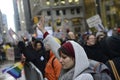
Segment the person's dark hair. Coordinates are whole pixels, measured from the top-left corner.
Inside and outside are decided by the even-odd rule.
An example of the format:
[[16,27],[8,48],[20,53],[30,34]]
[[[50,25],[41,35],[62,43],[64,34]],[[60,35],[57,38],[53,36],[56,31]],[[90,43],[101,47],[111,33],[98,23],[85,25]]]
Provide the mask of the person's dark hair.
[[93,36],[91,35],[96,36],[93,34],[89,34],[86,36],[86,40],[88,40],[90,36]]
[[37,40],[36,39],[35,37],[32,37],[32,40],[33,42]]
[[19,47],[17,48],[25,48],[25,43],[23,41],[19,41],[17,46]]
[[17,45],[21,53],[23,53],[23,52],[25,48],[25,43],[23,41],[19,41]]
[[41,49],[45,48],[44,47],[43,42],[39,40],[36,40],[34,45],[36,48],[38,42],[39,43],[41,44]]

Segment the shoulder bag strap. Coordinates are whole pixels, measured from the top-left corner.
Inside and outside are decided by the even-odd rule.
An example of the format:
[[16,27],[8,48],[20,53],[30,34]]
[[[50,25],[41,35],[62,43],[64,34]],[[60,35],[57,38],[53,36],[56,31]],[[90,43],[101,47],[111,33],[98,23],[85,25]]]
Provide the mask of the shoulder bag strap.
[[111,67],[116,80],[120,80],[120,77],[116,69],[114,62],[111,60],[109,60],[110,65]]

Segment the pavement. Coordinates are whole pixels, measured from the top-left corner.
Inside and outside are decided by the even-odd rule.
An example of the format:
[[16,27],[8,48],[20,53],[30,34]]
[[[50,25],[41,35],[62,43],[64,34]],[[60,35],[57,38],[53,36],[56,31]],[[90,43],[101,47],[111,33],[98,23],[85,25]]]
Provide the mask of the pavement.
[[[0,62],[0,80],[15,80],[17,79],[15,79],[10,75],[7,73],[2,73],[2,70],[6,68],[7,67],[9,67],[15,63],[14,61],[3,61],[5,62]],[[23,69],[22,73],[22,77],[18,79],[17,80],[25,80],[24,71]]]

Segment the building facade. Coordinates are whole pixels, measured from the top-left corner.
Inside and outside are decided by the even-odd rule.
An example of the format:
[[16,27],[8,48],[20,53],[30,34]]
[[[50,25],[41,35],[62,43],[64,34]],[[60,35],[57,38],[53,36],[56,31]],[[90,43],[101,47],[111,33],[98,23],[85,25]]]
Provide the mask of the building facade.
[[31,11],[30,6],[29,0],[17,0],[16,4],[17,3],[19,17],[20,27],[21,31],[26,32],[26,31],[30,33],[34,32],[33,31],[32,25],[32,21],[31,18],[32,20],[31,16],[31,12],[30,9]]
[[17,0],[18,10],[20,22],[21,30],[23,31],[25,30],[29,32],[33,32],[33,29],[36,25],[40,19],[41,15],[44,15],[45,17],[45,26],[52,26],[54,31],[60,29],[64,30],[65,31],[68,29],[76,33],[79,32],[85,32],[89,30],[89,28],[87,24],[86,23],[86,19],[93,16],[97,14],[99,14],[102,20],[104,28],[105,27],[113,26],[111,27],[118,26],[119,26],[120,14],[120,1],[118,0]]
[[45,17],[45,22],[46,22],[45,26],[52,26],[54,30],[56,30],[60,28],[60,29],[65,30],[70,29],[72,31],[77,32],[86,31],[85,27],[84,18],[84,7],[83,7],[84,5],[83,0],[43,0],[45,1],[41,0],[30,0],[31,12],[32,18],[34,22],[35,25],[39,20],[41,15],[44,15]]
[[84,0],[85,4],[85,15],[86,13],[85,17],[86,19],[90,17],[96,15],[94,14],[99,14],[102,20],[102,22],[104,26],[105,27],[109,29],[110,28],[112,28],[120,26],[120,22],[119,24],[120,18],[120,0]]
[[16,33],[17,32],[21,30],[21,27],[19,15],[18,11],[17,0],[13,0],[14,12],[14,17],[15,29]]

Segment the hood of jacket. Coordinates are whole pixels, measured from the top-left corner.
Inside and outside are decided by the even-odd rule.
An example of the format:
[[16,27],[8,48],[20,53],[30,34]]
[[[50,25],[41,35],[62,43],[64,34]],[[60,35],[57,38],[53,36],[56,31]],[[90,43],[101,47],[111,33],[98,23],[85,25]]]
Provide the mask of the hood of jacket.
[[[75,41],[70,40],[68,41],[72,44],[75,55],[75,67],[73,68],[74,70],[73,79],[71,80],[74,80],[79,74],[80,76],[80,72],[81,74],[87,67],[88,69],[89,63],[88,58],[85,52],[85,51],[82,46],[75,42]],[[44,39],[44,43],[48,42],[53,52],[53,54],[54,52],[56,56],[59,60],[60,57],[58,51],[59,47],[60,49],[60,44],[59,44],[55,41],[51,35],[46,35],[48,36]],[[64,74],[67,74],[69,71],[67,73],[66,70]],[[62,78],[62,73],[61,76]]]
[[88,69],[89,63],[89,61],[84,49],[83,48],[83,47],[79,45],[79,44],[74,41],[68,41],[72,44],[73,48],[73,49],[75,53],[75,64],[74,71],[73,80],[79,75],[80,75],[81,71],[82,73],[87,67]]

